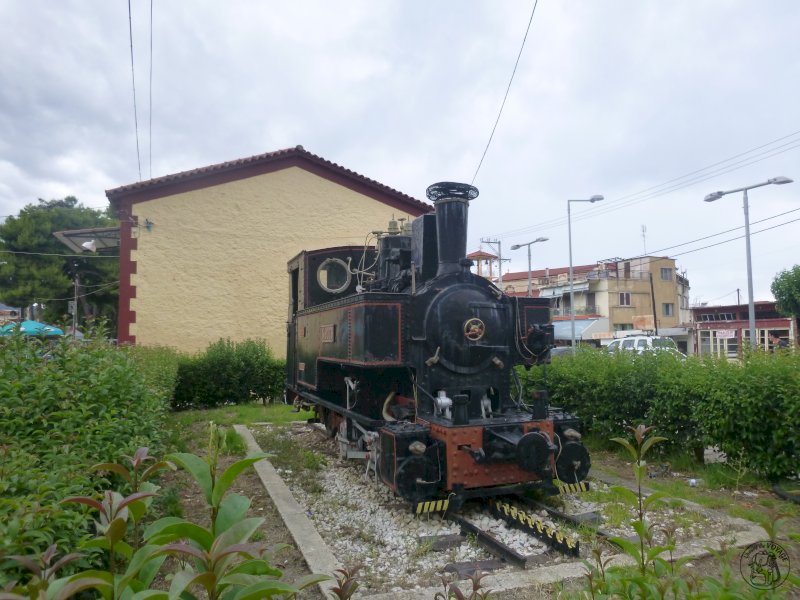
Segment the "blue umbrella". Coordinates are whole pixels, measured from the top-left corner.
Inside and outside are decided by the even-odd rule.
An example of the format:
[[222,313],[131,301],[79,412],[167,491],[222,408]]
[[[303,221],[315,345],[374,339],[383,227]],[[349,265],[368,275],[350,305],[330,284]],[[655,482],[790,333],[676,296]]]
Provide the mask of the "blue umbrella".
[[24,335],[29,336],[42,336],[47,337],[63,335],[63,330],[54,326],[49,325],[36,321],[26,320],[19,323],[8,323],[0,328],[0,336],[6,336],[11,335],[18,330]]

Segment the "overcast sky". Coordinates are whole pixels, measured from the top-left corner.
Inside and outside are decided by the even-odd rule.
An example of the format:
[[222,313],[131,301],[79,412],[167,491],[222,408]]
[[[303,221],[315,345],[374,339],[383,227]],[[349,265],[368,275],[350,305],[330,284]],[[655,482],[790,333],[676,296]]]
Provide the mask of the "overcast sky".
[[[15,214],[29,202],[75,195],[88,207],[106,207],[104,190],[140,180],[150,178],[301,144],[311,152],[423,200],[426,187],[437,180],[472,182],[496,119],[533,9],[533,0],[386,0],[266,1],[156,0],[152,20],[152,87],[150,83],[150,1],[131,1],[139,151],[137,155],[127,2],[120,0],[0,0],[0,216]],[[744,239],[697,250],[745,234],[741,192],[706,204],[707,193],[755,184],[780,175],[799,180],[791,185],[762,187],[749,192],[755,300],[771,300],[770,283],[778,272],[800,262],[800,3],[795,0],[539,0],[497,130],[474,182],[481,196],[471,204],[469,250],[479,249],[481,238],[499,239],[512,271],[527,268],[527,253],[509,247],[544,235],[549,241],[533,245],[533,268],[568,265],[567,200],[604,194],[603,203],[572,203],[573,264],[589,264],[606,258],[655,253],[674,256],[690,281],[692,302],[729,303],[748,300]]]

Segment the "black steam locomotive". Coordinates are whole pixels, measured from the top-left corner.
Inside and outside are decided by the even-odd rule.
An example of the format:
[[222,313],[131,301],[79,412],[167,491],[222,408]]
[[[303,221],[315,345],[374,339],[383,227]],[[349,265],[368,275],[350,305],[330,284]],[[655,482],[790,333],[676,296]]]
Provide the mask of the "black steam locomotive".
[[466,253],[468,203],[479,194],[471,185],[445,182],[432,185],[426,191],[436,210],[400,227],[391,221],[389,231],[379,234],[377,246],[341,247],[302,252],[289,262],[291,298],[287,359],[287,398],[313,409],[332,437],[337,436],[341,456],[365,459],[378,478],[399,495],[417,505],[417,512],[459,507],[467,498],[499,495],[539,488],[553,494],[556,483],[576,484],[585,478],[590,466],[589,454],[581,442],[576,418],[548,406],[546,391],[538,391],[526,399],[514,367],[548,362],[552,336],[548,299],[507,296],[490,281],[471,272]]

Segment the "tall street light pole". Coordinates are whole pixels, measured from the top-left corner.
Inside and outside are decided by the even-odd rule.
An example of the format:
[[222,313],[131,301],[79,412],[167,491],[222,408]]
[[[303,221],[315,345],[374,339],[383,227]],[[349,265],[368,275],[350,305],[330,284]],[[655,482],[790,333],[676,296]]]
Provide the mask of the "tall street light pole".
[[768,185],[779,185],[793,183],[792,179],[782,176],[778,176],[763,182],[727,191],[719,191],[708,194],[704,199],[707,202],[713,202],[726,195],[738,192],[743,192],[743,204],[745,223],[746,253],[746,261],[748,285],[749,338],[749,342],[752,348],[755,348],[758,342],[756,335],[753,286],[751,252],[749,218],[748,190]]
[[590,198],[586,199],[568,199],[568,228],[569,250],[569,278],[570,300],[571,339],[572,352],[575,353],[576,346],[575,323],[574,294],[573,268],[572,255],[571,226],[571,211],[570,206],[572,202],[586,202],[593,203],[604,200],[604,196],[600,195],[594,195]]
[[532,282],[531,259],[531,245],[535,243],[544,242],[550,239],[546,237],[540,237],[528,243],[520,244],[516,244],[511,246],[511,250],[516,250],[524,246],[527,246],[528,256],[528,276],[527,293],[527,297],[532,297]]

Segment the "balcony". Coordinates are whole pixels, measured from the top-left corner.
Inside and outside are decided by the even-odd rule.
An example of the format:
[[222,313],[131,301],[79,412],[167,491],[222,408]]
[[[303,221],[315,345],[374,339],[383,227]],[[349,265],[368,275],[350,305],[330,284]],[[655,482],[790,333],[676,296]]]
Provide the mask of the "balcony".
[[[595,306],[588,306],[584,307],[577,307],[575,310],[575,316],[599,315],[598,308]],[[559,316],[568,317],[572,314],[569,308],[551,308],[551,316]]]
[[[584,273],[575,273],[573,279],[574,284],[583,283],[593,281],[614,279],[625,280],[646,280],[650,278],[650,273],[646,271],[632,271],[626,274],[612,270],[595,270]],[[545,277],[534,277],[532,281],[537,288],[543,288],[569,285],[569,279],[567,274],[562,273],[558,275]]]

